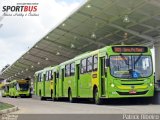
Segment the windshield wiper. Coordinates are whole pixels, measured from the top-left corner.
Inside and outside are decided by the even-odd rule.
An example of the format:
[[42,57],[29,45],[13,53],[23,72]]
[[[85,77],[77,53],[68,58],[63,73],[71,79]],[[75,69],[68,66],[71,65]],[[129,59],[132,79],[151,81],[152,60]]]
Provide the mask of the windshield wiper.
[[136,60],[135,62],[134,60],[134,68],[135,70],[135,66],[140,59],[143,54],[141,53]]
[[126,65],[130,65],[129,64],[127,60],[124,55],[120,54],[121,58],[124,60]]

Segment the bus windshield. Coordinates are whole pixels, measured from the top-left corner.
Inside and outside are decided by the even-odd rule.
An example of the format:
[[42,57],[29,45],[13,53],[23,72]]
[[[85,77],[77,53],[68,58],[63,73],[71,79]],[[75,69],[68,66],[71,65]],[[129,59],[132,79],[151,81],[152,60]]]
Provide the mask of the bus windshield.
[[138,78],[149,77],[152,73],[152,63],[151,56],[145,56],[141,54],[142,55],[134,56],[128,56],[120,54],[119,56],[111,56],[110,59],[110,65],[111,75],[115,77],[122,78]]
[[27,91],[29,88],[29,84],[19,84],[19,86],[20,90],[25,91]]
[[4,91],[7,92],[9,92],[9,86],[5,86],[5,87]]

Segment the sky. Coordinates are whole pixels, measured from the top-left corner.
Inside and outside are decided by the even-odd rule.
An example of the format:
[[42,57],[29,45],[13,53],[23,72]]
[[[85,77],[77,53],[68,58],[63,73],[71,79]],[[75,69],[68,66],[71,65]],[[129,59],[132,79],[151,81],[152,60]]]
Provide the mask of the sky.
[[[10,64],[10,65],[13,63],[22,55],[28,50],[38,41],[65,18],[66,17],[70,14],[81,4],[86,0],[0,0],[0,25],[3,24],[1,28],[0,29],[0,71],[5,65]],[[3,6],[9,5],[10,6],[16,5],[18,3],[36,3],[34,2],[39,3],[37,12],[40,16],[29,16],[25,17],[17,16],[4,16],[2,20],[1,17],[4,13],[2,10]]]

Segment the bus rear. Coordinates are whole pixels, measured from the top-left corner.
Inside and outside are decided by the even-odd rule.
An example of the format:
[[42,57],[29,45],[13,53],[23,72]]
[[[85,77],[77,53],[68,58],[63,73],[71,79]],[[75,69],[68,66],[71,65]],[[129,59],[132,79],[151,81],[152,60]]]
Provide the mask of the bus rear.
[[152,97],[154,93],[154,82],[153,69],[151,52],[149,48],[140,46],[108,46],[107,49],[108,58],[106,59],[107,73],[107,86],[108,90],[107,95],[108,93],[108,98],[114,98],[133,97]]

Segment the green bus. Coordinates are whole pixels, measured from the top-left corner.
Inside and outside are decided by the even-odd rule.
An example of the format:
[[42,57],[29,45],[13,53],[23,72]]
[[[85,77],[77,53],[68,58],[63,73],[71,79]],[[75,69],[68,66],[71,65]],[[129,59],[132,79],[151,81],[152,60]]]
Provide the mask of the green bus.
[[2,91],[3,89],[2,93],[2,97],[6,97],[9,96],[9,83],[5,83],[2,87]]
[[56,82],[55,84],[56,80],[56,77],[54,76],[58,74],[55,73],[58,73],[58,66],[54,67],[50,67],[44,68],[44,69],[37,72],[35,74],[34,88],[35,94],[41,97],[41,100],[43,100],[47,98],[53,98],[53,95],[57,94],[56,93],[55,88]]
[[[35,86],[36,84],[35,94],[39,96],[40,90],[36,88],[41,88],[43,91],[43,97],[50,95],[54,99],[64,98],[68,98],[70,102],[74,102],[78,98],[92,98],[96,104],[101,104],[102,99],[114,98],[147,97],[152,97],[154,93],[154,79],[153,72],[152,59],[151,52],[149,48],[144,46],[130,46],[117,45],[113,46],[107,46],[101,49],[90,52],[85,53],[63,63],[62,63],[55,67],[51,67],[47,68],[48,70],[52,71],[50,75],[51,76],[50,85],[53,89],[49,91],[44,89],[48,89],[47,84],[46,75],[46,69],[40,71],[36,72],[35,77]],[[37,81],[40,72],[41,74],[41,80]]]
[[12,97],[16,97],[14,98],[19,97],[31,97],[30,84],[28,80],[22,80],[24,79],[20,80],[14,80],[9,83],[9,96]]

